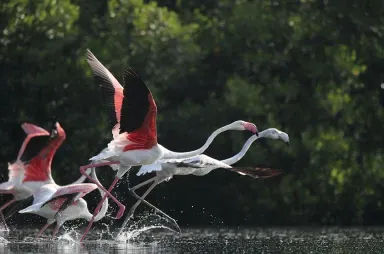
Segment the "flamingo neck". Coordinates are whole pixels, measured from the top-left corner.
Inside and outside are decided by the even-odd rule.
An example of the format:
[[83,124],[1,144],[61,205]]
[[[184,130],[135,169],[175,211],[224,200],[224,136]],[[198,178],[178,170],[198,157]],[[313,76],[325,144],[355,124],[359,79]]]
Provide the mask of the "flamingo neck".
[[171,151],[163,147],[161,147],[165,150],[162,159],[180,159],[192,157],[200,154],[204,152],[218,135],[223,132],[231,129],[231,125],[226,125],[214,131],[208,138],[205,143],[201,148],[188,152],[177,152]]
[[261,131],[263,132],[259,132],[259,136],[253,135],[246,141],[242,148],[240,152],[232,157],[229,158],[221,161],[221,162],[231,165],[235,163],[244,157],[244,156],[250,147],[253,142],[260,138],[261,138],[265,137],[266,131]]

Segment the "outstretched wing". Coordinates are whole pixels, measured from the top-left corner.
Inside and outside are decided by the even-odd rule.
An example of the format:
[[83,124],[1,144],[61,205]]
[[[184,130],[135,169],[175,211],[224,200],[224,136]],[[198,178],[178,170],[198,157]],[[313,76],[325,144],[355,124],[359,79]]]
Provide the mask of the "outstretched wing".
[[28,162],[29,161],[38,154],[47,143],[49,139],[50,133],[44,129],[38,126],[28,123],[23,123],[21,126],[27,135],[27,136],[23,142],[18,155],[17,160],[20,160],[24,162]]
[[56,191],[55,185],[53,184],[47,184],[43,186],[33,194],[33,204],[24,209],[19,211],[19,213],[32,213],[38,211],[46,201],[52,198]]
[[152,164],[148,165],[143,165],[137,174],[138,176],[144,174],[153,172],[160,171],[165,167],[178,168],[200,169],[204,169],[211,170],[219,168],[231,168],[231,166],[213,158],[203,154],[202,154],[188,158],[182,159],[167,159],[159,160]]
[[[123,94],[123,88],[117,80],[108,70],[93,54],[88,48],[86,54],[88,64],[89,64],[93,71],[95,79],[102,91],[103,99],[108,109],[108,116],[112,125],[113,129],[117,128],[118,130],[119,126],[118,125],[120,122],[121,109],[124,95]],[[115,135],[115,133],[112,134]]]
[[231,168],[231,166],[227,164],[208,156],[204,154],[201,154],[190,158],[184,159],[180,162],[183,164],[189,166],[187,167],[204,168],[208,167],[211,168]]
[[65,140],[66,136],[65,132],[58,122],[54,122],[49,139],[46,143],[44,147],[41,148],[37,155],[33,157],[30,161],[24,164],[24,175],[23,182],[34,181],[44,181],[44,182],[52,180],[51,175],[51,164],[54,156],[57,150],[61,145],[64,140]]
[[138,176],[153,172],[161,171],[162,170],[162,166],[161,163],[156,161],[156,162],[153,163],[148,165],[142,165],[140,169],[136,175]]
[[157,108],[155,102],[151,93],[149,89],[141,78],[132,68],[127,68],[124,73],[124,95],[121,113],[120,124],[120,133],[127,132],[132,132],[138,129],[143,125],[145,121],[156,121],[156,116]]
[[273,177],[282,174],[283,172],[279,170],[269,168],[253,167],[236,167],[232,168],[229,168],[229,170],[233,171],[242,175],[246,175],[256,179],[256,178],[260,178],[263,179]]
[[21,126],[27,135],[27,136],[24,140],[22,145],[19,151],[16,161],[12,163],[8,163],[9,179],[8,181],[13,184],[21,184],[24,176],[25,168],[25,164],[32,160],[43,148],[47,143],[49,139],[50,133],[44,129],[38,126],[28,123],[23,123]]
[[[69,205],[87,194],[97,188],[97,185],[90,183],[84,183],[82,184],[73,184],[57,188],[56,190],[52,188],[44,186],[34,195],[34,201],[33,205],[22,210],[18,213],[36,212],[44,206],[48,204],[52,204],[51,207],[53,209],[59,211],[64,204],[68,207],[67,200],[71,200],[72,202],[69,202]],[[51,184],[48,185],[52,186]]]

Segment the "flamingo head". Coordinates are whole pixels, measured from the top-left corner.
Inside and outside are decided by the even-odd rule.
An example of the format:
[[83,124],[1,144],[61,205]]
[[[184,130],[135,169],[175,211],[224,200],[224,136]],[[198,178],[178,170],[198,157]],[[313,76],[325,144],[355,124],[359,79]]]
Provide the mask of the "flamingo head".
[[252,123],[240,120],[236,121],[231,124],[232,126],[231,130],[232,129],[234,130],[238,130],[245,131],[243,130],[250,131],[258,136],[259,134],[258,130],[256,125]]
[[283,141],[289,145],[290,143],[288,134],[279,130],[275,128],[270,128],[265,130],[260,133],[262,137],[274,139],[279,139]]
[[56,139],[58,138],[64,140],[66,137],[65,131],[64,130],[59,123],[60,122],[55,122],[52,128],[51,134],[50,138],[52,139]]

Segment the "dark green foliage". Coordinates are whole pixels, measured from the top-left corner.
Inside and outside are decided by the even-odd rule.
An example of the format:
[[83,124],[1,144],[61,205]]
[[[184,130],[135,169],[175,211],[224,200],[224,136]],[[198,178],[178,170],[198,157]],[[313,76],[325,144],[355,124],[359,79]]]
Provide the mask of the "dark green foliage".
[[[86,62],[85,49],[89,48],[122,84],[124,68],[130,66],[137,70],[152,91],[158,107],[159,142],[170,149],[184,152],[201,146],[209,134],[218,127],[239,119],[254,122],[260,130],[275,127],[290,134],[291,144],[289,148],[277,140],[258,140],[238,166],[265,166],[283,169],[286,173],[275,178],[256,180],[223,170],[217,170],[204,177],[178,177],[158,187],[148,199],[185,225],[211,224],[220,226],[220,220],[226,225],[302,224],[371,224],[383,222],[383,159],[384,89],[384,10],[382,1],[349,2],[304,0],[298,1],[151,1],[135,0],[87,1],[81,0],[45,1],[7,0],[0,5],[0,81],[2,89],[0,95],[1,120],[0,136],[2,147],[0,154],[3,178],[7,177],[6,162],[14,160],[23,138],[20,125],[24,120],[48,128],[54,115],[67,132],[67,139],[59,150],[53,164],[53,176],[58,184],[67,184],[78,178],[80,166],[106,146],[112,136],[100,90],[94,81],[91,69]],[[218,137],[205,154],[224,159],[239,151],[248,135],[238,132],[229,132]],[[123,182],[115,191],[128,208],[133,204],[127,193],[127,183]],[[101,178],[108,185],[114,174],[111,170],[99,169]],[[145,179],[134,176],[135,168],[129,178],[130,186]]]

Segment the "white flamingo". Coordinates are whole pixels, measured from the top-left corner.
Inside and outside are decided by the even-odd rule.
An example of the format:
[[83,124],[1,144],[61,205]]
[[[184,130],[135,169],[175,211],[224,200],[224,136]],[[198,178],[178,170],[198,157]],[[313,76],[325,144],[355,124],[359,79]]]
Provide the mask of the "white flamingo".
[[[62,186],[52,183],[43,186],[33,194],[34,201],[32,205],[18,212],[21,213],[32,213],[47,218],[47,222],[41,229],[35,237],[38,237],[52,224],[57,220],[57,224],[51,236],[54,237],[60,228],[66,221],[83,218],[89,221],[92,219],[92,214],[88,211],[87,202],[82,197],[97,188],[96,184],[87,183],[79,184],[71,184],[66,186]],[[100,211],[94,220],[98,221],[104,217],[108,208],[108,199],[105,200]],[[95,172],[95,168],[92,168],[91,176],[98,182],[99,182]],[[105,193],[99,189],[102,198]]]
[[[202,154],[185,159],[161,159],[150,165],[143,165],[137,174],[139,176],[147,173],[156,172],[156,176],[145,181],[129,189],[130,191],[138,200],[130,210],[121,227],[118,233],[118,236],[122,232],[128,221],[141,202],[145,202],[147,204],[148,202],[144,200],[149,193],[159,184],[165,181],[169,181],[175,175],[190,175],[203,176],[215,169],[222,168],[236,172],[243,175],[247,175],[256,178],[263,178],[275,176],[281,173],[281,172],[271,169],[263,168],[241,167],[235,167],[229,166],[240,160],[246,153],[253,142],[260,138],[280,139],[288,144],[289,144],[289,136],[284,132],[282,132],[274,128],[270,128],[263,131],[259,132],[259,136],[253,135],[247,140],[239,153],[230,158],[220,161],[206,155]],[[135,190],[151,183],[152,184],[141,197],[136,194]],[[165,213],[153,206],[151,207],[163,214]]]
[[[111,106],[109,112],[114,126],[112,131],[113,139],[104,150],[89,160],[94,161],[107,161],[96,164],[91,164],[80,167],[80,172],[87,177],[106,193],[105,197],[109,196],[120,208],[116,217],[118,219],[123,215],[125,208],[110,192],[126,172],[133,166],[145,165],[154,163],[157,159],[182,158],[186,158],[204,152],[212,141],[220,132],[231,129],[234,130],[247,130],[257,134],[258,132],[254,124],[242,121],[237,121],[220,129],[210,136],[203,147],[192,152],[180,153],[173,152],[158,144],[156,122],[157,109],[156,104],[150,91],[144,82],[140,77],[132,68],[128,68],[124,73],[124,79],[125,87],[124,89],[113,76],[97,59],[88,49],[87,51],[87,60],[92,69],[105,97],[105,101]],[[117,171],[115,179],[107,190],[101,185],[95,182],[84,170],[93,167],[105,166],[107,165],[112,166],[113,169]],[[88,232],[93,222],[93,218],[89,223],[80,241],[82,241]],[[94,216],[99,212],[103,198],[95,209]]]

